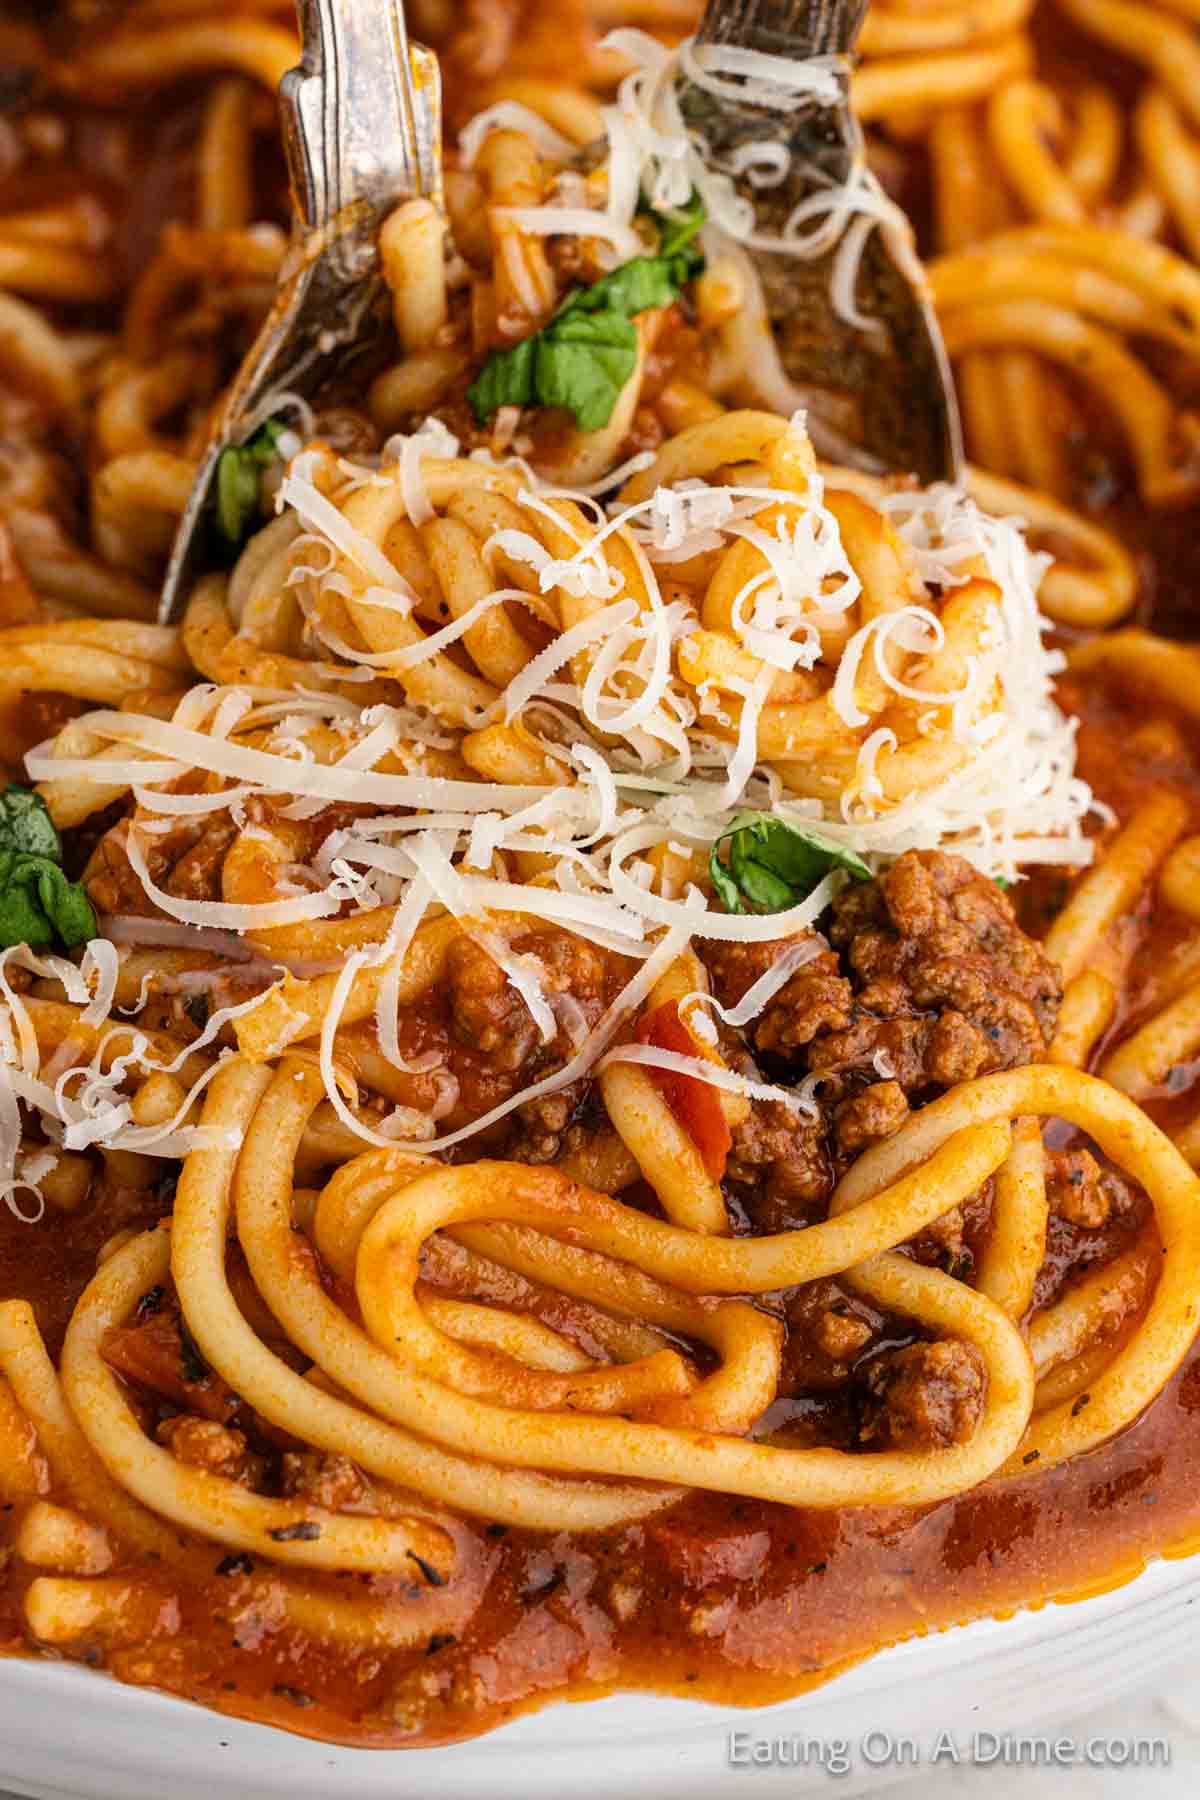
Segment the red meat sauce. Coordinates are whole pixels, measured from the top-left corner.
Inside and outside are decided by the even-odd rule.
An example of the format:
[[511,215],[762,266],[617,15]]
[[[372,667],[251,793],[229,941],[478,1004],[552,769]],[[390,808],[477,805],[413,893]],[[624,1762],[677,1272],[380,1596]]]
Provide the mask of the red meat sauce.
[[[118,1553],[114,1574],[135,1574],[161,1602],[139,1642],[79,1651],[117,1676],[315,1737],[371,1746],[429,1744],[475,1734],[550,1700],[631,1688],[758,1705],[811,1688],[891,1642],[1046,1599],[1078,1597],[1134,1576],[1150,1555],[1200,1549],[1200,1354],[1196,1350],[1142,1417],[1116,1439],[1059,1468],[995,1482],[933,1507],[816,1511],[699,1492],[641,1525],[585,1537],[476,1526],[490,1576],[469,1623],[400,1652],[322,1646],[273,1621],[270,1568],[213,1548],[209,1580],[183,1584],[172,1570]],[[111,246],[128,276],[146,264],[165,222],[190,210],[199,89],[185,82],[139,110],[80,104],[67,120],[61,153],[0,177],[0,207],[44,205],[81,192],[111,218]],[[284,1480],[301,1449],[269,1430],[191,1358],[170,1292],[106,1348],[146,1426],[184,1456],[217,1458],[235,1431],[247,1445],[241,1478]],[[828,1282],[792,1300],[781,1393],[767,1422],[783,1442],[880,1446],[867,1405],[848,1406],[846,1373],[861,1358],[920,1356],[925,1347],[905,1321],[885,1318]],[[0,1298],[29,1298],[53,1355],[103,1244],[117,1231],[146,1228],[170,1210],[170,1189],[124,1189],[99,1178],[81,1210],[25,1226],[0,1207]],[[1197,795],[1195,746],[1183,721],[1184,752],[1130,746],[1158,703],[1090,683],[1085,691],[1064,683],[1063,706],[1082,715],[1080,772],[1123,818],[1154,783],[1166,781]],[[1056,1205],[1038,1299],[1044,1304],[1091,1264],[1119,1252],[1144,1216],[1144,1196],[1079,1161],[1091,1154],[1078,1138],[1051,1127]],[[1128,472],[1102,435],[1078,448],[1090,502],[1142,552],[1144,609],[1161,629],[1189,634],[1196,575],[1193,526],[1184,514],[1146,517],[1130,502]],[[746,1179],[729,1190],[736,1230],[770,1230],[820,1217],[830,1181],[871,1135],[861,1107],[812,1159],[807,1180],[766,1191],[771,1134],[732,1148]],[[449,1128],[513,1093],[514,1078],[478,1040],[478,1023],[443,990],[407,1013],[401,1028],[405,1055],[447,1046],[460,1093]],[[1155,1009],[1172,967],[1185,965],[1185,928],[1144,906],[1120,928],[1118,1034]],[[520,1119],[482,1149],[548,1161],[598,1122],[581,1093],[558,1115]],[[509,52],[522,10],[509,0],[479,0],[454,51],[466,81]],[[0,1510],[0,1651],[28,1654],[21,1599],[34,1573],[11,1549],[15,1512]],[[914,1253],[967,1269],[988,1228],[988,1192],[963,1209],[951,1242],[924,1234]],[[41,696],[6,726],[5,747],[31,745],[78,709],[66,697]],[[1050,872],[1021,885],[1015,897],[1023,925],[1040,937],[1063,902],[1066,883]],[[1167,1129],[1195,1111],[1191,1069],[1147,1104]],[[656,347],[662,378],[689,362],[692,334],[680,313]],[[312,1576],[313,1588],[411,1598],[402,1580]],[[591,1023],[621,974],[607,964],[595,979],[566,981]],[[266,148],[260,186],[283,202],[276,152]],[[81,466],[80,445],[54,439],[53,448]],[[453,994],[466,1005],[470,969],[458,971]],[[969,1405],[969,1373],[950,1397]],[[622,1198],[651,1207],[653,1196],[633,1189]],[[23,47],[9,65],[37,69]],[[904,196],[920,205],[919,175]]]
[[[479,1606],[466,1624],[402,1651],[321,1646],[272,1620],[270,1568],[213,1548],[211,1578],[192,1586],[162,1566],[116,1560],[161,1597],[156,1625],[135,1643],[80,1648],[117,1676],[310,1735],[363,1745],[423,1745],[471,1735],[553,1699],[630,1688],[760,1705],[814,1686],[878,1649],[907,1637],[1048,1598],[1083,1595],[1133,1576],[1150,1555],[1200,1548],[1200,1355],[1194,1354],[1138,1422],[1114,1440],[1060,1468],[1000,1481],[931,1507],[813,1510],[699,1492],[639,1525],[586,1536],[476,1526],[490,1574]],[[832,1442],[868,1453],[889,1441],[869,1421],[889,1404],[888,1383],[845,1379],[845,1369],[930,1350],[905,1321],[885,1318],[829,1282],[793,1295],[780,1395],[765,1424],[782,1444]],[[303,1470],[301,1449],[258,1421],[183,1351],[170,1291],[108,1349],[148,1430],[185,1457],[259,1485],[265,1468]],[[115,1188],[99,1179],[83,1209],[30,1227],[0,1212],[0,1295],[30,1298],[53,1353],[103,1242],[115,1231],[148,1226],[170,1209],[170,1190]],[[1144,1213],[1144,1198],[1060,1130],[1050,1185],[1059,1192],[1039,1294],[1043,1301],[1126,1244]],[[1122,753],[1140,713],[1136,700],[1090,688],[1083,696],[1082,772],[1124,815],[1159,780],[1195,790],[1192,753],[1144,759]],[[460,1059],[478,1055],[489,1024],[487,971],[467,956],[433,1002],[439,1033],[452,1035],[459,1007]],[[1173,940],[1173,928],[1145,907],[1128,926],[1126,1010],[1135,1023],[1142,989]],[[28,1652],[20,1599],[34,1572],[10,1552],[0,1579],[0,1642],[14,1655]],[[609,997],[618,972],[584,963],[566,971],[589,1020]],[[412,1599],[403,1580],[313,1575],[314,1588]],[[956,1256],[970,1256],[987,1236],[987,1192],[964,1210]],[[1060,900],[1030,885],[1019,897],[1028,926]],[[1150,1106],[1169,1120],[1189,1096],[1169,1093]],[[941,1261],[947,1245],[916,1242],[915,1252]],[[241,1437],[242,1466],[234,1465],[224,1431]],[[892,1362],[891,1401],[908,1377]],[[407,1027],[411,1046],[429,1039],[416,1029],[419,1007]],[[454,1287],[445,1269],[429,1268],[426,1278]],[[0,1515],[0,1540],[11,1537],[13,1515]],[[969,1406],[969,1382],[949,1397]],[[622,1198],[651,1205],[635,1188]]]
[[[927,1509],[811,1510],[699,1493],[642,1525],[584,1537],[478,1527],[492,1573],[481,1605],[466,1628],[396,1654],[323,1647],[271,1625],[269,1572],[213,1547],[211,1579],[182,1587],[170,1570],[143,1565],[135,1571],[161,1597],[156,1630],[108,1652],[103,1665],[118,1677],[317,1737],[364,1745],[430,1744],[480,1732],[552,1699],[628,1688],[761,1705],[813,1687],[885,1644],[1051,1597],[1079,1597],[1130,1578],[1152,1552],[1184,1553],[1200,1545],[1200,1360],[1194,1355],[1142,1418],[1120,1437],[1068,1465],[1000,1482]],[[39,1275],[4,1242],[4,1291],[9,1292],[14,1259],[44,1318],[65,1313],[70,1293],[46,1257]],[[0,1644],[11,1654],[26,1651],[19,1604],[31,1572],[10,1555],[0,1591]],[[87,1220],[56,1234],[77,1282],[82,1275]],[[313,1577],[313,1585],[344,1593],[357,1585],[348,1578]],[[403,1582],[374,1580],[370,1592],[407,1598]]]

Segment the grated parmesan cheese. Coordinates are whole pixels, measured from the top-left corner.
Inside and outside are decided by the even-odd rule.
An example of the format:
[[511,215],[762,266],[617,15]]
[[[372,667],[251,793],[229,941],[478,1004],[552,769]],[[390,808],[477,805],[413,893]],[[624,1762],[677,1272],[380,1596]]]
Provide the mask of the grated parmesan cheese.
[[[699,992],[685,997],[698,1042],[712,1042],[715,1016],[737,1029],[752,1021],[824,943],[812,929],[847,876],[833,873],[796,907],[770,916],[721,912],[695,886],[663,892],[656,857],[702,858],[744,806],[819,829],[876,865],[910,847],[947,846],[989,873],[1013,874],[1023,862],[1084,864],[1090,792],[1074,771],[1074,726],[1053,703],[1057,658],[1045,648],[1036,595],[1045,562],[1029,553],[1016,520],[990,520],[954,488],[889,493],[880,501],[908,562],[910,599],[845,633],[862,594],[819,474],[802,494],[746,480],[726,486],[683,479],[628,505],[543,482],[518,458],[484,459],[517,498],[529,528],[499,530],[484,547],[529,566],[541,595],[498,587],[411,647],[378,656],[333,639],[322,621],[349,590],[343,557],[362,573],[366,603],[409,618],[418,600],[379,545],[348,525],[341,502],[368,483],[392,483],[412,524],[433,516],[423,465],[456,450],[441,428],[424,428],[388,446],[383,467],[294,456],[280,503],[294,523],[284,584],[314,628],[309,641],[346,660],[330,667],[340,682],[464,655],[463,638],[492,608],[518,602],[562,625],[471,726],[517,721],[554,770],[552,781],[511,784],[422,772],[425,753],[459,751],[464,733],[403,700],[363,708],[339,691],[197,684],[167,718],[102,708],[86,716],[96,755],[60,756],[43,744],[27,760],[33,779],[132,789],[139,809],[128,833],[129,863],[156,915],[107,919],[80,963],[19,951],[0,954],[0,1198],[17,1212],[45,1170],[21,1148],[21,1106],[40,1113],[51,1149],[99,1146],[170,1157],[225,1138],[193,1122],[213,1064],[162,1126],[136,1127],[125,1088],[159,1069],[172,1074],[264,995],[216,1010],[182,1056],[164,1064],[134,1025],[112,1021],[122,942],[212,951],[269,993],[279,973],[337,975],[317,1054],[331,1106],[364,1143],[439,1151],[466,1140],[528,1101],[568,1086],[608,1056],[686,1073],[741,1095],[811,1106],[813,1083],[790,1095],[706,1061],[612,1043],[686,942],[797,939],[732,1009]],[[436,1125],[457,1103],[457,1084],[434,1053],[405,1060],[397,1026],[402,965],[424,920],[448,913],[498,962],[547,1045],[562,1043],[564,1066],[475,1122],[439,1138]],[[872,719],[861,702],[871,683],[919,721],[924,743],[953,750],[948,773],[889,800],[888,772],[898,733],[882,722],[859,741],[853,781],[828,802],[790,792],[781,771],[758,765],[758,727],[776,681],[815,668],[830,629],[843,632],[828,701],[846,728],[861,731]],[[280,860],[272,899],[251,905],[179,898],[151,877],[148,851],[179,826],[231,819],[243,835],[273,841],[256,801],[299,823],[334,805],[353,808],[306,864]],[[596,1028],[511,941],[514,919],[541,920],[621,953],[635,972]],[[731,601],[729,641],[734,669],[690,687],[679,674],[680,649],[702,626],[673,569],[743,542],[762,564]],[[380,970],[374,1021],[382,1053],[398,1071],[428,1078],[432,1102],[366,1121],[337,1055],[337,1030],[357,976]],[[338,915],[348,907],[392,908],[387,934],[330,966],[265,959],[244,934]],[[983,568],[998,594],[979,641],[951,682],[931,691],[913,670],[946,643],[937,600]],[[6,968],[58,980],[101,1046],[65,1041],[43,1066],[29,1014]],[[508,858],[538,857],[536,880],[513,880]]]

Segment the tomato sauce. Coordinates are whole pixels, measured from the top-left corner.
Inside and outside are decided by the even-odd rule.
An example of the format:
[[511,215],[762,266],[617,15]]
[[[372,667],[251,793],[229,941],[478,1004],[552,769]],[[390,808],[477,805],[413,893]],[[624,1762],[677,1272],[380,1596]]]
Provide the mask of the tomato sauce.
[[[825,1511],[701,1493],[638,1525],[593,1535],[543,1534],[482,1524],[475,1527],[491,1573],[481,1604],[465,1626],[402,1651],[322,1646],[271,1620],[271,1570],[213,1547],[211,1579],[194,1587],[143,1563],[136,1572],[161,1598],[157,1627],[133,1644],[104,1647],[103,1665],[119,1677],[314,1736],[365,1746],[430,1744],[471,1735],[556,1698],[632,1688],[743,1705],[765,1704],[813,1687],[878,1649],[906,1638],[1054,1598],[1082,1597],[1135,1576],[1151,1555],[1200,1549],[1200,1353],[1196,1352],[1136,1424],[1089,1454],[1050,1471],[997,1482],[932,1507]],[[28,1227],[0,1209],[0,1298],[30,1298],[53,1355],[103,1242],[115,1231],[149,1225],[169,1209],[170,1191],[97,1186],[82,1211]],[[1188,781],[1200,799],[1192,757],[1159,762],[1128,756],[1123,748],[1146,712],[1132,697],[1106,694],[1091,687],[1066,696],[1082,710],[1081,772],[1123,813],[1156,778]],[[27,1651],[20,1598],[34,1572],[12,1557],[0,1586],[0,1643],[13,1654]],[[1160,965],[1172,942],[1147,914],[1131,924],[1126,1006],[1136,1007],[1140,972]],[[804,1430],[820,1438],[822,1406],[836,1436],[838,1399],[808,1405]],[[312,1576],[313,1588],[346,1594],[365,1591],[354,1577]],[[1159,1116],[1194,1109],[1194,1092],[1149,1103]],[[372,1597],[412,1597],[393,1577],[365,1583]],[[0,1515],[0,1540],[10,1537],[11,1522]]]
[[[776,1701],[816,1685],[887,1644],[1052,1598],[1076,1599],[1132,1578],[1153,1554],[1183,1555],[1200,1548],[1200,1350],[1194,1353],[1136,1424],[1089,1454],[1051,1470],[998,1481],[932,1507],[823,1511],[699,1493],[643,1524],[594,1535],[542,1534],[479,1523],[475,1528],[489,1574],[482,1601],[466,1625],[401,1651],[321,1645],[280,1624],[271,1604],[272,1572],[214,1546],[209,1579],[185,1584],[167,1567],[118,1560],[113,1573],[137,1573],[159,1605],[137,1642],[82,1646],[78,1654],[125,1679],[318,1738],[371,1746],[430,1744],[471,1735],[554,1699],[632,1688],[746,1705]],[[0,211],[78,193],[81,186],[109,211],[123,263],[130,274],[145,263],[164,220],[188,213],[196,100],[183,88],[134,116],[80,107],[65,127],[60,158],[48,158],[31,186],[27,165],[0,171]],[[24,1225],[0,1207],[0,1298],[29,1298],[53,1355],[102,1245],[116,1231],[145,1228],[170,1209],[170,1191],[96,1185],[81,1210]],[[1193,754],[1131,757],[1127,741],[1150,714],[1137,697],[1066,685],[1062,700],[1082,715],[1080,773],[1122,814],[1154,780],[1171,779],[1200,794]],[[1190,636],[1200,570],[1193,518],[1136,516],[1117,477],[1103,498],[1144,554],[1146,617],[1166,632]],[[1135,1021],[1180,948],[1180,929],[1139,913],[1124,934],[1122,1022]],[[0,1650],[28,1653],[21,1601],[34,1572],[11,1552],[14,1508],[0,1510]],[[395,1578],[312,1577],[313,1590],[406,1600],[406,1585]],[[1031,930],[1061,905],[1061,883],[1048,875],[1025,885],[1017,896]],[[1195,1110],[1194,1092],[1163,1093],[1149,1107],[1167,1125]]]
[[[767,1704],[811,1687],[889,1643],[1053,1598],[1080,1598],[1135,1576],[1152,1554],[1182,1555],[1200,1547],[1200,1356],[1195,1353],[1134,1427],[1084,1457],[1050,1471],[999,1481],[933,1507],[820,1511],[698,1493],[662,1515],[630,1528],[581,1537],[478,1526],[492,1573],[481,1606],[460,1633],[437,1633],[405,1652],[323,1647],[271,1622],[269,1572],[212,1547],[212,1578],[198,1587],[181,1586],[167,1569],[142,1566],[137,1572],[161,1597],[157,1628],[133,1644],[107,1648],[103,1665],[120,1678],[313,1736],[368,1746],[431,1744],[477,1733],[552,1699],[633,1688],[742,1705]],[[103,1237],[119,1225],[148,1223],[162,1203],[126,1192],[103,1195],[87,1213],[44,1231],[0,1221],[0,1296],[29,1295],[54,1345]],[[27,1651],[20,1598],[33,1572],[11,1557],[0,1592],[0,1645],[11,1654]],[[403,1584],[376,1578],[369,1591],[404,1598]],[[351,1579],[313,1577],[313,1585],[346,1594]]]

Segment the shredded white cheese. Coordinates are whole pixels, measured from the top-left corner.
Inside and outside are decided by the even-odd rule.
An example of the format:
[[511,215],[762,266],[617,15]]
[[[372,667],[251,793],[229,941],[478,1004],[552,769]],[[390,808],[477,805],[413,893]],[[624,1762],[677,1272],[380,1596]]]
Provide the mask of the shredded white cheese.
[[[742,807],[819,829],[874,865],[911,847],[943,846],[1008,876],[1026,862],[1086,863],[1090,792],[1074,771],[1074,725],[1058,711],[1036,594],[1045,563],[1029,553],[1016,521],[989,519],[954,488],[896,492],[880,500],[906,558],[904,602],[863,618],[861,588],[820,475],[801,493],[744,480],[727,486],[683,479],[628,505],[542,482],[518,457],[470,468],[474,479],[503,478],[526,523],[497,531],[482,550],[530,568],[529,590],[498,586],[436,628],[380,545],[348,524],[344,502],[369,483],[391,484],[410,523],[434,516],[426,463],[458,449],[437,427],[391,444],[381,466],[295,456],[280,501],[295,523],[280,584],[306,617],[341,681],[383,669],[396,684],[396,703],[360,707],[342,692],[196,685],[168,718],[100,708],[86,717],[95,755],[62,755],[42,744],[27,759],[32,779],[133,790],[138,809],[125,837],[129,863],[155,913],[107,920],[79,963],[17,951],[0,955],[0,1199],[24,1216],[57,1150],[99,1146],[174,1157],[221,1137],[194,1122],[212,1064],[162,1126],[135,1126],[128,1091],[154,1071],[175,1072],[263,996],[216,1009],[183,1055],[164,1063],[136,1026],[112,1022],[123,943],[215,952],[248,985],[270,988],[282,961],[296,975],[337,974],[317,1056],[336,1115],[366,1143],[446,1149],[595,1068],[604,1052],[810,1111],[814,1083],[789,1095],[705,1061],[612,1042],[686,942],[795,940],[733,1008],[693,993],[684,1002],[699,1042],[714,1040],[714,1017],[739,1030],[761,1014],[799,968],[826,946],[813,930],[847,876],[834,872],[794,907],[774,915],[726,913],[689,880]],[[405,1059],[397,1018],[403,962],[425,920],[450,913],[497,963],[563,1067],[478,1120],[440,1137],[436,1130],[457,1104],[457,1083],[435,1053]],[[466,668],[470,628],[512,601],[559,625],[469,729],[515,731],[548,778],[512,784],[470,777],[464,731],[407,700],[402,677],[444,655]],[[760,732],[780,681],[818,682],[836,719],[856,736],[853,779],[826,800],[792,791],[783,770],[759,764]],[[256,903],[181,898],[151,874],[151,849],[228,819],[262,851],[271,895]],[[380,971],[374,1018],[381,1053],[429,1099],[368,1122],[337,1056],[337,1031],[356,978]],[[626,956],[634,973],[595,1029],[522,943],[525,921],[568,930]],[[382,937],[329,965],[265,957],[245,935],[369,908],[388,914]],[[759,563],[708,640],[732,660],[689,683],[680,670],[707,640],[681,568],[741,546]],[[413,647],[378,655],[332,639],[322,621],[349,592],[348,565],[360,571],[366,603],[422,623]],[[13,966],[60,981],[89,1038],[63,1042],[43,1066],[29,1011],[5,971]],[[995,588],[980,633],[945,682],[923,678],[948,641],[939,607],[981,569]],[[333,806],[352,809],[298,862],[284,837]],[[926,745],[945,759],[941,774],[896,783],[892,759]],[[22,1146],[21,1106],[39,1114],[49,1148]],[[684,865],[682,891],[662,879],[668,863]]]

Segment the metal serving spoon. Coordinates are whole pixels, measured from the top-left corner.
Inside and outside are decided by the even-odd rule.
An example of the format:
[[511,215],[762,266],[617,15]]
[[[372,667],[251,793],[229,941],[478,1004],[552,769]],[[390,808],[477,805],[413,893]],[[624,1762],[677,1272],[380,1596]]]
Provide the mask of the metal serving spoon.
[[[377,235],[385,216],[402,197],[441,199],[441,91],[437,57],[408,41],[402,0],[298,0],[303,48],[301,64],[281,84],[281,110],[296,211],[293,246],[269,317],[221,403],[173,546],[158,611],[162,622],[174,621],[211,545],[211,510],[220,455],[254,435],[285,390],[313,391],[344,349],[370,336],[382,311]],[[885,224],[870,232],[857,285],[857,306],[877,327],[868,332],[838,316],[830,294],[833,252],[816,259],[751,247],[785,372],[808,402],[810,430],[822,454],[872,471],[899,470],[928,481],[959,478],[962,457],[958,417],[949,370],[933,310],[913,275],[904,237]],[[775,237],[796,205],[826,184],[843,184],[864,161],[863,137],[849,107],[848,57],[866,9],[866,0],[710,0],[697,41],[761,50],[799,60],[818,55],[838,57],[841,105],[801,102],[786,123],[787,169],[782,182],[756,189],[744,175],[735,184],[754,207],[755,235]],[[778,135],[780,114],[682,82],[679,98],[688,128],[709,163],[724,166],[740,146]]]
[[[924,483],[960,479],[963,452],[953,383],[938,324],[915,261],[906,225],[883,222],[867,236],[857,282],[856,307],[874,326],[869,332],[838,315],[833,303],[831,279],[836,248],[815,259],[747,246],[762,281],[767,311],[785,373],[809,402],[809,429],[821,454],[865,469],[912,472]],[[842,99],[834,106],[800,98],[790,116],[738,98],[720,97],[684,79],[678,91],[681,110],[697,148],[711,167],[735,167],[738,147],[781,137],[788,154],[785,175],[777,184],[755,187],[746,175],[734,177],[736,189],[754,208],[754,236],[778,238],[793,208],[827,184],[842,185],[866,161],[862,133],[849,105],[849,60],[868,0],[709,0],[696,42],[766,52],[796,60],[832,56]]]
[[218,464],[223,450],[246,442],[274,410],[273,399],[285,390],[311,393],[336,364],[340,352],[370,337],[385,313],[377,241],[383,218],[404,198],[423,196],[441,204],[441,94],[439,65],[433,53],[408,41],[402,0],[298,0],[303,59],[281,82],[281,114],[295,211],[293,241],[270,314],[221,402],[176,536],[161,594],[159,619],[168,624],[178,616],[192,581],[211,560],[211,515]]

